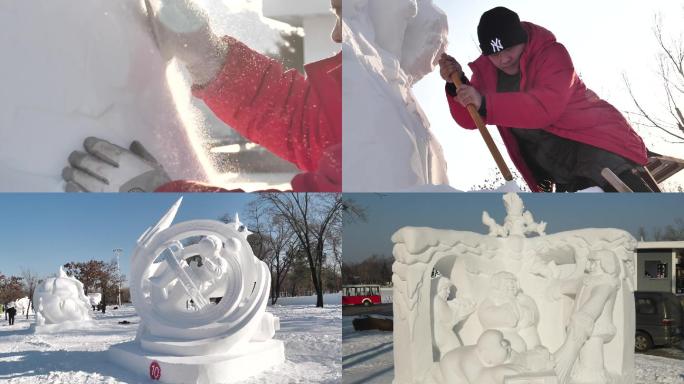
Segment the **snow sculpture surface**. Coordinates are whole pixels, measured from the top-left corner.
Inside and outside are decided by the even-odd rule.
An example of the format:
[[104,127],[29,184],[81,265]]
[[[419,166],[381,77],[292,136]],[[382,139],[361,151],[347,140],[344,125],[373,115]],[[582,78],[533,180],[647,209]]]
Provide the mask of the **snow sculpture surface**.
[[255,257],[247,240],[249,232],[237,217],[233,223],[226,224],[212,220],[194,220],[171,225],[182,200],[178,200],[156,225],[147,229],[138,240],[131,261],[130,283],[131,298],[141,320],[135,341],[112,346],[109,351],[113,362],[140,374],[159,373],[155,378],[168,383],[191,383],[237,382],[285,361],[283,341],[272,339],[279,326],[279,320],[265,311],[270,289],[270,274],[267,265]]
[[102,299],[102,294],[100,293],[90,293],[87,295],[91,306],[94,307],[98,306],[100,303]]
[[24,297],[19,299],[15,302],[18,315],[19,314],[25,315],[27,310],[28,311],[29,311],[30,301],[28,297]]
[[48,333],[92,327],[93,324],[89,314],[90,307],[88,298],[84,294],[83,284],[76,279],[67,275],[61,265],[58,277],[47,278],[35,288],[33,299],[36,322],[32,327],[36,333]]
[[633,292],[635,275],[634,262],[635,239],[625,231],[614,229],[583,229],[545,235],[546,223],[536,222],[518,195],[509,192],[503,199],[508,215],[500,225],[485,210],[482,222],[490,229],[488,234],[420,227],[403,227],[393,235],[395,262],[393,266],[394,300],[394,353],[395,383],[573,384],[586,383],[599,384],[634,383],[634,346],[635,316]]
[[345,192],[425,190],[425,186],[448,184],[446,166],[441,147],[429,131],[429,123],[411,91],[412,86],[435,67],[438,57],[445,49],[448,27],[445,14],[429,0],[352,0],[344,3],[343,48],[343,101],[344,105],[343,174]]
[[0,50],[12,53],[4,55],[0,80],[3,91],[0,98],[0,191],[62,191],[61,171],[71,151],[81,148],[85,137],[96,136],[126,147],[136,138],[163,164],[172,179],[189,179],[211,181],[211,167],[202,150],[196,122],[197,110],[192,106],[189,85],[184,82],[177,66],[171,65],[168,69],[157,48],[149,27],[143,2],[138,0],[95,0],[80,2],[76,7],[71,0],[8,0],[0,3]]

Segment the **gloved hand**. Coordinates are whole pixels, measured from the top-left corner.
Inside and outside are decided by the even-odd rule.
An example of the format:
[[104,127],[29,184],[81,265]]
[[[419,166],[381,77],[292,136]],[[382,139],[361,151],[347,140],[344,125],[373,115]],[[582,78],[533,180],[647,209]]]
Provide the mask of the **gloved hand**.
[[167,61],[175,57],[186,65],[193,78],[193,82],[198,85],[204,85],[213,79],[223,67],[228,51],[226,44],[212,32],[208,17],[202,9],[191,0],[145,0],[148,17],[155,39],[162,55]]
[[128,150],[98,138],[90,137],[83,142],[86,152],[76,151],[72,152],[68,159],[70,166],[63,169],[62,176],[66,183],[65,192],[152,192],[158,187],[170,181],[170,179],[162,167],[152,155],[138,141],[133,141]]

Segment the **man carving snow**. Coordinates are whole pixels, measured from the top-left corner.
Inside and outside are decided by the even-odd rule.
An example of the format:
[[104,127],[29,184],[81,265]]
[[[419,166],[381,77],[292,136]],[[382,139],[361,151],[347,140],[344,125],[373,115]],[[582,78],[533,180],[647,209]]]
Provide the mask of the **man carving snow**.
[[[645,192],[650,190],[640,177],[633,175],[631,169],[647,164],[647,152],[642,140],[616,108],[600,98],[584,84],[575,71],[569,54],[550,31],[529,22],[521,22],[515,12],[503,7],[496,7],[484,13],[478,26],[478,36],[482,55],[470,64],[473,74],[470,81],[463,75],[460,64],[451,56],[444,54],[440,60],[440,73],[447,82],[446,95],[452,116],[459,125],[468,129],[477,128],[464,106],[472,103],[487,123],[497,125],[511,158],[532,191],[575,191],[597,186],[606,191],[614,190],[601,175],[601,169],[608,168],[621,178],[633,191]],[[455,72],[460,73],[464,84],[458,92],[449,78]]]
[[[291,181],[294,191],[310,191],[333,192],[341,190],[341,54],[306,66],[307,78],[293,70],[285,71],[281,64],[254,51],[234,38],[215,36],[209,25],[207,16],[190,0],[163,0],[156,9],[146,1],[151,25],[160,50],[167,60],[175,57],[186,65],[194,83],[193,93],[207,104],[218,117],[249,139],[265,147],[277,155],[293,163],[303,172]],[[88,138],[84,144],[86,152],[74,151],[69,158],[69,166],[62,171],[67,191],[158,191],[162,192],[183,191],[209,192],[227,190],[194,181],[182,180],[170,181],[159,164],[135,141],[128,150],[100,139]],[[341,0],[331,0],[338,19],[332,37],[334,41],[341,42]]]

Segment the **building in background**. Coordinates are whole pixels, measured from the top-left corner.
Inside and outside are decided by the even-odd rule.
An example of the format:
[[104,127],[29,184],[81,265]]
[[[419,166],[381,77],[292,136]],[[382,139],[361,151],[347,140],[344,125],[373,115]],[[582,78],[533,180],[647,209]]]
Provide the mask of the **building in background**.
[[340,49],[339,45],[333,42],[330,36],[335,23],[335,17],[331,10],[330,0],[300,0],[294,1],[272,0],[263,0],[263,16],[287,23],[293,26],[302,28],[304,31],[304,63],[310,63],[316,61],[335,55]]
[[639,242],[637,246],[637,255],[636,259],[637,265],[637,283],[636,290],[647,292],[670,292],[677,294],[684,295],[684,241],[658,241],[656,242]]

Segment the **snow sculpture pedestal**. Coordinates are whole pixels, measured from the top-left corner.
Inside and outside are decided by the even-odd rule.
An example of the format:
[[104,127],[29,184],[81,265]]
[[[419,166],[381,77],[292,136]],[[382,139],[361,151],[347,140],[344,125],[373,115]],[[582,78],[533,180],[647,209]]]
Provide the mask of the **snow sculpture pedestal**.
[[83,284],[76,279],[67,275],[64,269],[60,266],[59,276],[46,279],[35,289],[33,299],[36,322],[30,328],[36,333],[51,333],[88,328],[95,326],[89,315],[90,308],[88,299],[84,293]]
[[112,346],[109,351],[110,359],[124,368],[166,383],[223,383],[238,382],[284,362],[284,345],[282,341],[272,339],[279,326],[278,319],[265,311],[270,289],[270,274],[266,265],[255,257],[247,240],[249,232],[236,218],[234,223],[227,224],[211,220],[194,220],[171,225],[180,204],[180,199],[156,225],[148,229],[140,238],[132,257],[131,270],[131,299],[141,319],[135,341]]
[[395,261],[393,265],[394,301],[394,353],[395,383],[537,384],[633,384],[635,316],[633,292],[635,274],[634,253],[636,242],[627,232],[616,229],[584,229],[545,235],[545,222],[537,223],[515,193],[504,194],[507,216],[501,226],[484,211],[483,222],[489,229],[489,234],[418,227],[403,227],[393,235]]

